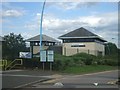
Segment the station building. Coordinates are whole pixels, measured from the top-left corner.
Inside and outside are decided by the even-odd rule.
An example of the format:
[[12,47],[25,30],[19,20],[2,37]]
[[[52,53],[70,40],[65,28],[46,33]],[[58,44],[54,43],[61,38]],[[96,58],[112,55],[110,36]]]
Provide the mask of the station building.
[[83,52],[86,53],[98,56],[99,55],[100,55],[104,56],[105,54],[105,44],[103,44],[107,41],[105,40],[101,37],[93,33],[82,27],[80,28],[79,28],[63,35],[58,38],[61,39],[63,43],[62,46],[62,54],[67,56],[74,55],[74,54]]

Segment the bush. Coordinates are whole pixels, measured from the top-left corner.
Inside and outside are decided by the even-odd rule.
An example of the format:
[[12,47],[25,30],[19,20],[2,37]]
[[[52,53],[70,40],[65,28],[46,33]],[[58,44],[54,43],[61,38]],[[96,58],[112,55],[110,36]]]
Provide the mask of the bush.
[[95,58],[96,60],[96,56],[84,53],[80,53],[72,56],[74,60],[75,58],[76,62],[77,60],[81,60],[85,65],[91,65],[93,62]]
[[117,60],[109,59],[105,59],[105,64],[108,65],[113,66],[117,66],[118,65],[118,61]]
[[97,64],[100,65],[105,65],[105,59],[99,58],[101,59],[97,59]]
[[54,71],[55,70],[61,70],[65,68],[65,62],[64,64],[66,57],[67,56],[58,55],[60,54],[55,54],[54,58],[55,56],[54,60],[55,58],[55,60],[53,64]]

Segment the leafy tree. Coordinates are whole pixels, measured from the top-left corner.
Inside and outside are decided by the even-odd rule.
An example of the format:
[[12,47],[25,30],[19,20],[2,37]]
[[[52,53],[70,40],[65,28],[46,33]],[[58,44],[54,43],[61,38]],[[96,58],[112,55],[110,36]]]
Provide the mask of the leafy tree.
[[14,60],[14,59],[19,57],[19,52],[24,51],[26,51],[27,50],[25,42],[23,39],[24,38],[20,35],[22,34],[17,35],[13,33],[8,34],[10,35],[5,35],[4,38],[5,41],[2,46],[3,46],[3,53],[2,51],[3,57],[4,59],[13,60]]
[[106,50],[105,54],[108,55],[118,54],[118,50],[117,46],[113,43],[110,43],[110,42],[106,44],[105,47],[105,52]]

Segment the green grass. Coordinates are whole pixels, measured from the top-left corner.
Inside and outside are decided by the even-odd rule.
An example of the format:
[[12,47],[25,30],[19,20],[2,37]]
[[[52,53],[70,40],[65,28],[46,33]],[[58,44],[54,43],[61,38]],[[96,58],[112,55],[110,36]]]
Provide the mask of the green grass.
[[92,65],[89,65],[85,66],[81,66],[83,67],[78,66],[74,67],[70,67],[64,68],[66,69],[62,72],[65,73],[76,74],[80,74],[91,73],[105,71],[112,70],[116,70],[117,68],[118,67],[104,65],[95,65],[97,66]]

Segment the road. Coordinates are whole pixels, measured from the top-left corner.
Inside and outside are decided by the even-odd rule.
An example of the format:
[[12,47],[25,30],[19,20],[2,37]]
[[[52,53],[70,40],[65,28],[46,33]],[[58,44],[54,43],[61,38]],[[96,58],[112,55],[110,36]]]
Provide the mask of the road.
[[33,83],[40,82],[44,80],[47,80],[52,77],[49,76],[52,76],[54,73],[47,71],[49,72],[38,71],[34,70],[36,71],[31,70],[27,70],[23,71],[23,70],[14,71],[15,70],[11,71],[4,72],[0,74],[2,77],[0,77],[1,80],[2,78],[2,88],[20,88]]
[[24,87],[31,88],[31,87],[38,88],[59,88],[57,87],[64,88],[68,88],[66,87],[71,88],[118,88],[118,86],[114,84],[114,80],[115,82],[118,78],[118,71],[114,70],[116,71],[109,71],[97,73],[88,74],[80,75],[62,75],[51,72],[39,71],[34,70],[36,71],[30,71],[30,70],[28,71],[17,71],[11,72],[13,71],[8,72],[4,72],[1,74],[0,75],[2,75],[2,87],[5,88],[20,88]]
[[116,80],[117,82],[118,76],[118,71],[105,71],[107,72],[94,73],[90,74],[78,75],[66,75],[62,76],[59,78],[58,78],[51,80],[46,81],[42,83],[34,84],[33,86],[37,88],[42,88],[46,87],[50,88],[49,87],[53,88],[53,87],[57,88],[55,87],[70,88],[118,88],[118,85],[115,84]]

